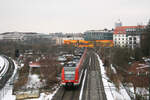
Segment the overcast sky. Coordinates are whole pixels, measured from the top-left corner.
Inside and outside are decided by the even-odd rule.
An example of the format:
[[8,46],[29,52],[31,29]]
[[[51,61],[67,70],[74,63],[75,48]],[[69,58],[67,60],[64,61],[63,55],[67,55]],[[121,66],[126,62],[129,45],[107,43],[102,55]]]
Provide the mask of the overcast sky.
[[52,32],[83,32],[87,30],[94,29],[102,29],[107,28],[109,29],[114,28],[114,23],[119,19],[122,21],[123,25],[129,25],[146,24],[148,21],[150,17],[150,0],[0,0],[0,33],[9,31],[15,31],[30,32],[28,31],[37,32],[47,33]]

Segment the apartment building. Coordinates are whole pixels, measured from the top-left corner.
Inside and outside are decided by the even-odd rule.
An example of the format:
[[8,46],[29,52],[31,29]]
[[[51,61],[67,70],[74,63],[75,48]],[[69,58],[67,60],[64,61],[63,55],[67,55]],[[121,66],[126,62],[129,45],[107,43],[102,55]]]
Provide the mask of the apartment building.
[[114,30],[113,38],[114,44],[114,46],[125,47],[133,48],[138,47],[140,47],[141,37],[141,35],[145,27],[146,26],[140,25],[136,26],[124,26],[116,27]]

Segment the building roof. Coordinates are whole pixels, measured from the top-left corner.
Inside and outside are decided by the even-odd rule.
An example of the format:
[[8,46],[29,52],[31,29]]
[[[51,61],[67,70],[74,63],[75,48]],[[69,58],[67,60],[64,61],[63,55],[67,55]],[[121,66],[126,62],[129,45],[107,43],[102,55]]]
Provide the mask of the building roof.
[[144,28],[146,26],[142,25],[137,25],[139,26],[126,26],[116,27],[114,31],[114,34],[126,34],[126,29],[131,29]]
[[109,33],[110,31],[110,33],[114,31],[111,30],[106,29],[102,30],[88,30],[85,32],[83,33],[91,32],[92,33],[96,33],[94,32],[99,33]]

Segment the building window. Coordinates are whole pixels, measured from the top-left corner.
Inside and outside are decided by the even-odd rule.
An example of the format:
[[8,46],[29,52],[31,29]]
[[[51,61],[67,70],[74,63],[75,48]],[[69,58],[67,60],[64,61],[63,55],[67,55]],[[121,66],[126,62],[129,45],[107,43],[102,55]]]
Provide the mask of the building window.
[[136,40],[136,37],[134,37],[134,40]]
[[134,44],[136,44],[136,41],[134,41]]

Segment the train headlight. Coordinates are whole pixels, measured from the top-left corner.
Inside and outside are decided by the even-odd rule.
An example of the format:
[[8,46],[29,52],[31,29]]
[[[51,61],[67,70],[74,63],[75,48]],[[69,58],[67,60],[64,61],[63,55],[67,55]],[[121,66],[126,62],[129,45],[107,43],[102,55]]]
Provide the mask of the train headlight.
[[74,80],[77,82],[79,80]]

